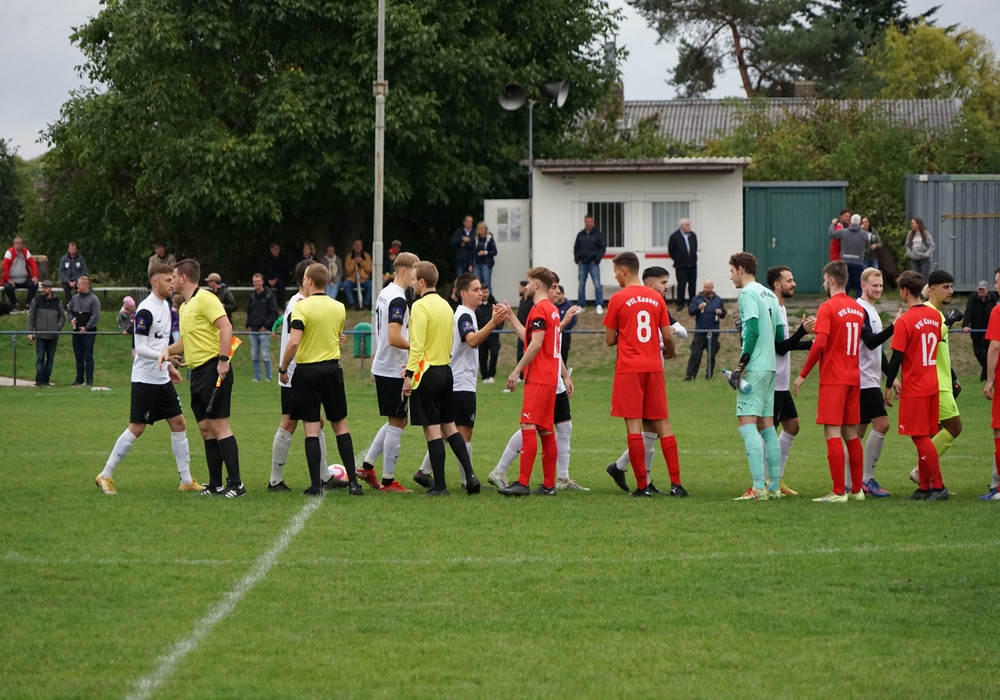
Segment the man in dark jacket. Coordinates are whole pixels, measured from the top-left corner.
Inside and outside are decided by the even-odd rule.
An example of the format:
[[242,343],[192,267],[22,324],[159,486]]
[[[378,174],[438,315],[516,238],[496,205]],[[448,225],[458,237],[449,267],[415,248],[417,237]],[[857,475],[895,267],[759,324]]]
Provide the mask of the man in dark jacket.
[[454,258],[456,274],[456,278],[466,272],[472,272],[475,253],[475,247],[473,225],[473,216],[465,215],[462,226],[454,231],[450,240],[450,244],[454,251]]
[[710,340],[711,346],[708,356],[708,366],[706,376],[709,380],[713,376],[716,358],[720,347],[720,321],[727,313],[721,298],[714,294],[714,283],[710,280],[704,280],[702,293],[691,299],[688,309],[690,316],[696,316],[695,331],[690,348],[690,356],[686,372],[685,381],[693,380],[698,373],[702,355]]
[[588,214],[584,219],[584,228],[577,234],[574,245],[574,259],[578,267],[578,279],[579,285],[577,303],[582,312],[586,305],[586,282],[589,274],[595,289],[595,310],[598,315],[603,314],[603,291],[600,278],[600,264],[606,251],[606,240],[604,234],[599,230],[595,228],[594,218]]
[[284,301],[284,291],[287,279],[288,265],[282,254],[280,245],[276,242],[271,242],[269,249],[269,253],[262,259],[259,271],[263,278],[265,287],[271,291],[279,307],[283,307]]
[[231,323],[232,321],[232,315],[237,309],[237,304],[231,291],[226,284],[222,283],[221,276],[217,273],[210,273],[206,278],[206,282],[211,290],[219,299]]
[[691,224],[689,218],[682,218],[679,223],[679,228],[672,233],[668,241],[668,252],[673,262],[676,274],[677,294],[676,302],[678,312],[685,307],[685,298],[692,300],[695,296],[696,280],[697,276],[698,242],[696,233],[691,230]]
[[989,343],[984,336],[993,307],[998,303],[998,296],[996,292],[990,290],[987,282],[983,280],[978,283],[976,293],[970,295],[967,302],[963,322],[963,332],[970,333],[975,357],[982,367],[980,381],[985,381],[987,377],[987,352]]
[[[499,331],[503,326],[502,321],[478,348],[480,365],[480,371],[483,383],[494,384],[495,380],[496,368],[501,344]],[[493,309],[497,302],[488,287],[484,285],[482,289],[482,297],[481,304],[475,309],[478,328],[484,327],[492,317]]]
[[36,371],[35,386],[49,386],[58,339],[57,333],[64,327],[66,317],[63,304],[53,292],[52,281],[45,279],[40,284],[40,291],[31,302],[28,318],[28,341],[36,343]]
[[94,365],[93,352],[96,339],[96,333],[101,312],[99,300],[92,290],[89,276],[81,276],[77,282],[77,294],[70,300],[68,311],[73,332],[72,340],[76,363],[76,377],[72,387],[81,386],[86,382],[87,386],[93,386]]
[[265,280],[259,272],[253,276],[253,290],[250,295],[247,308],[246,327],[250,331],[251,347],[251,357],[254,375],[253,382],[259,382],[261,378],[260,361],[264,360],[266,381],[271,381],[272,375],[272,367],[269,349],[269,342],[272,328],[279,314],[277,302],[270,289],[265,286]]
[[79,254],[77,244],[71,241],[68,245],[68,252],[60,259],[58,274],[64,293],[67,304],[76,288],[79,277],[87,274],[87,266],[83,256]]

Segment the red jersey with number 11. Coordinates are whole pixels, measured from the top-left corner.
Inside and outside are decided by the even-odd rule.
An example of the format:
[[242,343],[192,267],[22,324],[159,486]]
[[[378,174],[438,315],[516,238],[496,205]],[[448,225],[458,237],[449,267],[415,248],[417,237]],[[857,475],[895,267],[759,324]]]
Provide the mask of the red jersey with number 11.
[[939,390],[936,362],[937,348],[942,336],[942,319],[939,310],[921,304],[910,307],[895,323],[891,348],[903,352],[901,384],[901,398],[929,396],[937,394]]
[[617,331],[617,354],[616,373],[649,372],[663,372],[661,354],[659,329],[670,326],[669,314],[663,296],[643,285],[631,285],[613,294],[609,302],[603,325]]
[[845,293],[840,293],[835,295],[821,305],[818,311],[814,332],[818,334],[825,333],[828,337],[820,362],[820,384],[829,385],[837,385],[860,386],[859,349],[861,329],[867,317],[863,307]]

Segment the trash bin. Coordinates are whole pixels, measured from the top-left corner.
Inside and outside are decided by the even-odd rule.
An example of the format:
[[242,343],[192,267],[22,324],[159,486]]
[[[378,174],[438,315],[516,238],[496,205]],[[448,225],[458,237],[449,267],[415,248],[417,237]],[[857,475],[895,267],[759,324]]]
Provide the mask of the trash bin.
[[354,328],[354,334],[353,338],[354,344],[354,358],[366,358],[371,356],[371,324],[366,322],[360,322]]

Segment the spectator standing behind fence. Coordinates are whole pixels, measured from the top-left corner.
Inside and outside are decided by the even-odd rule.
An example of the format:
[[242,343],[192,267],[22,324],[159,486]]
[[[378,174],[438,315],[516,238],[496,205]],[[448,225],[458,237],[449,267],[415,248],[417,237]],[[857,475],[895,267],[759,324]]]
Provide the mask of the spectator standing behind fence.
[[253,382],[259,382],[261,378],[261,359],[264,363],[266,381],[272,381],[272,367],[269,349],[269,345],[272,326],[279,315],[277,302],[270,290],[265,287],[263,276],[259,273],[253,276],[253,288],[248,301],[246,327],[250,333],[251,347],[251,357],[254,375]]
[[260,264],[259,272],[263,278],[265,287],[272,292],[279,308],[284,307],[284,290],[286,286],[288,267],[282,255],[280,245],[276,242],[272,242],[269,247],[269,253],[264,256]]
[[714,294],[714,284],[712,280],[705,279],[702,292],[691,300],[688,309],[690,315],[696,317],[695,332],[691,343],[690,356],[686,371],[685,381],[692,381],[698,373],[702,356],[710,339],[712,345],[708,354],[706,379],[711,379],[714,373],[716,359],[720,346],[720,320],[725,317],[727,312],[721,298]]
[[476,234],[474,241],[473,272],[480,280],[483,287],[491,287],[492,271],[497,253],[497,247],[493,237],[484,221],[480,221],[477,225]]
[[989,320],[990,314],[1000,298],[996,292],[990,290],[987,282],[983,280],[978,283],[976,292],[969,296],[964,313],[963,332],[970,333],[975,356],[981,367],[980,381],[985,381],[987,377],[987,352],[989,344],[985,337],[985,331]]
[[828,232],[829,240],[829,261],[837,261],[841,259],[841,240],[832,236],[835,231],[845,228],[849,225],[851,214],[850,209],[843,209],[840,213],[839,218],[832,219]]
[[176,264],[176,259],[173,254],[167,253],[165,245],[163,241],[158,240],[153,242],[154,254],[149,257],[147,268],[147,275],[149,275],[154,265],[161,264],[170,266],[172,269]]
[[668,243],[668,252],[673,262],[676,274],[677,294],[677,310],[681,311],[685,306],[685,299],[692,300],[695,296],[697,273],[698,240],[695,232],[691,231],[691,224],[689,218],[681,218],[679,224],[679,228],[671,234]]
[[68,252],[60,260],[58,273],[62,288],[64,292],[66,303],[68,303],[73,293],[76,289],[78,279],[82,276],[87,274],[87,266],[83,256],[79,254],[77,244],[71,241],[68,245]]
[[325,291],[330,298],[336,300],[344,277],[344,268],[343,263],[336,253],[335,246],[328,245],[326,254],[321,262],[327,267],[331,281],[327,285]]
[[933,237],[920,218],[915,217],[910,220],[910,230],[906,238],[906,252],[910,262],[910,269],[917,272],[926,279],[932,268],[932,257],[936,246]]
[[73,330],[72,341],[76,362],[76,378],[71,386],[93,385],[94,365],[93,353],[101,310],[97,296],[91,292],[91,285],[89,276],[83,276],[78,280],[77,293],[70,301],[68,308],[71,326]]
[[850,224],[845,228],[836,229],[830,233],[831,238],[840,240],[841,246],[841,260],[847,266],[848,274],[848,279],[845,292],[850,296],[850,291],[854,290],[856,299],[861,296],[861,274],[864,268],[863,263],[868,247],[869,233],[861,228],[861,216],[855,213],[850,220]]
[[232,322],[232,315],[237,309],[237,304],[231,291],[226,284],[222,282],[221,277],[218,273],[210,273],[206,278],[206,282],[211,290],[219,299],[223,306],[229,320]]
[[49,386],[58,340],[58,333],[65,324],[66,316],[63,304],[53,292],[52,282],[44,279],[40,284],[40,292],[33,300],[29,308],[28,321],[28,341],[36,343],[36,371],[35,386]]
[[371,290],[372,260],[370,254],[364,251],[361,238],[356,238],[353,242],[351,251],[345,258],[345,282],[344,287],[349,306],[359,305],[365,308],[369,307],[371,302]]
[[595,312],[599,315],[604,314],[603,301],[603,292],[600,276],[600,264],[606,251],[606,239],[603,233],[595,227],[594,217],[587,215],[584,219],[584,228],[577,234],[574,245],[574,259],[578,267],[578,279],[579,285],[577,303],[583,313],[586,307],[586,282],[589,274],[595,289]]
[[454,231],[450,240],[450,244],[453,249],[456,274],[456,278],[466,272],[472,272],[474,249],[473,217],[467,214],[463,220],[463,225]]
[[[395,278],[395,274],[394,269],[396,256],[402,251],[402,242],[398,239],[393,239],[384,252],[382,269],[383,271],[383,276],[381,288],[385,288],[389,284],[393,282]],[[377,295],[375,295],[377,305]]]
[[27,289],[27,298],[24,309],[28,309],[38,289],[38,271],[37,264],[29,251],[23,245],[23,239],[19,236],[13,240],[13,246],[8,249],[4,255],[2,265],[2,284],[5,292],[13,308],[17,308],[16,288]]
[[568,367],[572,336],[571,332],[578,322],[577,315],[581,308],[566,298],[564,287],[559,283],[554,286],[555,292],[550,296],[554,297],[553,302],[560,314],[561,350],[561,354],[564,364]]
[[[504,327],[501,321],[478,348],[481,376],[484,384],[494,384],[497,364],[501,343],[499,331]],[[497,303],[489,288],[483,284],[481,304],[475,308],[477,327],[482,328],[492,319],[493,308]]]
[[882,241],[879,235],[871,226],[869,219],[866,217],[862,217],[860,223],[861,229],[867,232],[869,236],[862,267],[865,269],[869,268],[880,269],[878,259],[878,252],[882,245]]

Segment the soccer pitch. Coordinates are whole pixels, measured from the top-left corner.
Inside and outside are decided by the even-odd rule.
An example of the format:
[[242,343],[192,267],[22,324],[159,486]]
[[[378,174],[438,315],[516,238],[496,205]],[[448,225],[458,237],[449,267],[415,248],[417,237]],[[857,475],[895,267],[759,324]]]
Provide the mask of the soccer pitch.
[[[785,481],[803,495],[774,502],[732,502],[750,482],[734,415],[734,394],[722,378],[682,382],[687,344],[667,369],[668,393],[688,499],[626,497],[603,471],[626,446],[623,421],[608,417],[613,353],[580,338],[574,375],[572,477],[592,491],[559,493],[555,498],[504,499],[493,492],[468,497],[458,489],[455,459],[448,458],[449,499],[367,492],[359,499],[338,490],[319,500],[300,496],[308,482],[300,427],[285,472],[293,493],[266,493],[271,444],[279,415],[276,383],[251,384],[248,355],[236,359],[233,416],[248,496],[234,502],[180,493],[166,425],[150,427],[115,473],[119,496],[107,498],[92,483],[128,420],[128,344],[98,341],[98,380],[112,392],[71,390],[66,381],[48,390],[0,388],[3,421],[0,549],[3,613],[0,617],[0,680],[3,697],[554,697],[986,697],[1000,689],[996,667],[998,506],[975,499],[987,489],[992,448],[988,403],[970,372],[959,403],[966,429],[941,460],[946,485],[957,495],[944,504],[907,502],[913,443],[890,430],[877,472],[892,498],[837,505],[810,502],[831,488],[821,430],[814,424],[816,372],[797,401],[804,428],[793,446]],[[497,385],[480,385],[473,461],[484,482],[518,420],[521,394],[502,394],[502,378],[512,365],[508,337]],[[356,359],[345,362],[354,448],[361,455],[379,426],[372,385],[361,379]],[[412,426],[405,431],[398,473],[405,486],[424,453],[423,435]],[[194,477],[206,478],[201,439],[186,410]],[[72,360],[68,339],[61,344],[56,377],[65,377]],[[655,484],[668,482],[659,452],[652,471]],[[1,358],[0,375],[9,373],[9,358]]]

